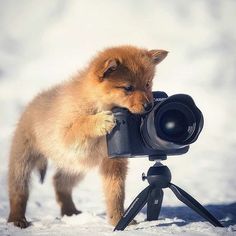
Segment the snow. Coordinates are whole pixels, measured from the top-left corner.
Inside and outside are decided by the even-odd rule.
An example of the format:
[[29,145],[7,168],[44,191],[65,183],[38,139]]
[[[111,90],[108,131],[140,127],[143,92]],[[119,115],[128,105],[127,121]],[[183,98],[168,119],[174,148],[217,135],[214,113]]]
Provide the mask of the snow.
[[[58,0],[54,1],[24,1],[2,0],[0,12],[0,129],[0,235],[59,235],[122,235],[126,236],[177,235],[199,236],[204,235],[236,235],[236,183],[235,179],[236,167],[235,151],[236,143],[236,127],[235,123],[236,109],[236,58],[236,31],[234,26],[235,18],[236,2],[232,0],[204,1],[191,1],[177,0],[141,1],[127,0],[113,1],[103,0],[98,2],[89,0],[69,1]],[[83,211],[82,215],[60,218],[59,208],[55,200],[51,179],[55,168],[50,164],[44,185],[40,185],[37,174],[32,176],[32,190],[27,209],[27,218],[32,221],[32,226],[23,230],[6,223],[9,208],[7,192],[7,167],[10,142],[14,128],[24,106],[40,91],[67,78],[84,66],[93,54],[106,46],[129,44],[150,48],[163,48],[171,52],[158,69],[154,89],[165,90],[168,94],[187,93],[192,96],[204,114],[205,127],[197,142],[193,144],[187,154],[169,158],[164,162],[171,170],[173,183],[178,185],[198,200],[224,224],[226,228],[215,228],[178,201],[170,190],[164,190],[164,201],[159,221],[145,222],[145,208],[136,217],[138,224],[130,226],[123,232],[112,232],[113,228],[106,221],[104,201],[99,176],[96,171],[92,171],[74,191],[74,200],[79,209]],[[148,183],[141,181],[141,175],[153,164],[145,158],[132,158],[130,162],[130,168],[127,181],[125,207],[129,205],[133,199]]]

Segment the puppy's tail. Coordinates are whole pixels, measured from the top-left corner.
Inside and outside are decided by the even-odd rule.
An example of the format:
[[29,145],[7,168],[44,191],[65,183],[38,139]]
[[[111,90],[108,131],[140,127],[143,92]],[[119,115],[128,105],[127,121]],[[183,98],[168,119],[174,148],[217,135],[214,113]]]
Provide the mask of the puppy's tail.
[[40,157],[37,162],[36,165],[36,170],[38,171],[40,179],[40,183],[42,183],[43,184],[45,177],[47,169],[48,163],[46,158],[42,157]]

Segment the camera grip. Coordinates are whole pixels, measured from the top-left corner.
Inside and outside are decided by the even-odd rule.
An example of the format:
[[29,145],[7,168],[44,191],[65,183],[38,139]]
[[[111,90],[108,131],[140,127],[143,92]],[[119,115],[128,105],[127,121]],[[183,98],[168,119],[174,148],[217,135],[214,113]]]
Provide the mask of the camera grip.
[[110,158],[119,156],[120,157],[127,157],[131,156],[130,146],[129,127],[128,123],[129,121],[129,111],[125,109],[121,108],[114,108],[112,111],[116,119],[116,125],[113,129],[110,134],[107,134],[106,139],[107,141],[108,155]]

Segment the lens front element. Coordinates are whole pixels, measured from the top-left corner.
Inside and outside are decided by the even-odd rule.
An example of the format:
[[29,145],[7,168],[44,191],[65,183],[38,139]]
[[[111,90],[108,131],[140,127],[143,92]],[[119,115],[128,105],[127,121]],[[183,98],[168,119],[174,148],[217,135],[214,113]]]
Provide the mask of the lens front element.
[[186,133],[188,129],[187,122],[186,118],[183,113],[177,110],[169,110],[163,114],[160,120],[160,125],[162,128],[163,133],[167,136],[171,136],[175,138],[178,138],[182,136]]
[[174,142],[178,144],[184,144],[189,137],[193,134],[194,129],[196,125],[196,120],[192,111],[185,104],[178,102],[173,102],[169,103],[165,104],[167,105],[160,107],[155,113],[154,123],[155,122],[156,135],[163,139],[167,141]]

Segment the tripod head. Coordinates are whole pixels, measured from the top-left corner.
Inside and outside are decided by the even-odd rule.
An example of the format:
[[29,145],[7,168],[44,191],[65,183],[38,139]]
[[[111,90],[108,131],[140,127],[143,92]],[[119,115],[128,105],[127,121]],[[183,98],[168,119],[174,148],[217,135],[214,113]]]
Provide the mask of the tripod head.
[[151,167],[149,169],[146,177],[144,173],[142,175],[142,179],[143,181],[147,179],[148,183],[152,186],[154,186],[160,188],[168,188],[171,181],[171,173],[168,167],[164,165],[159,161],[155,161],[157,162]]
[[166,188],[168,187],[170,182],[171,182],[171,173],[168,167],[163,165],[159,162],[157,162],[153,165],[155,166],[150,167],[147,173],[147,180],[150,185],[154,185],[156,187],[162,188]]

